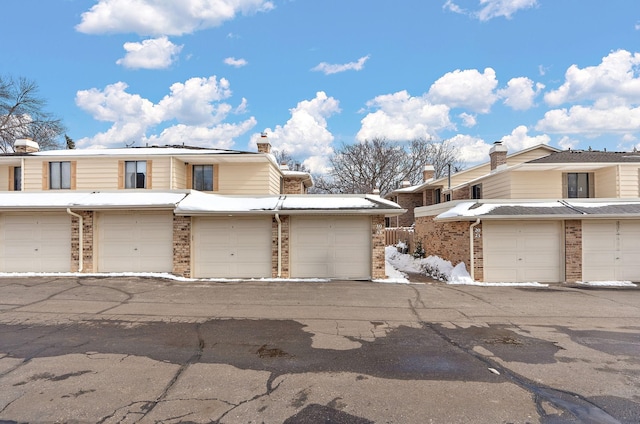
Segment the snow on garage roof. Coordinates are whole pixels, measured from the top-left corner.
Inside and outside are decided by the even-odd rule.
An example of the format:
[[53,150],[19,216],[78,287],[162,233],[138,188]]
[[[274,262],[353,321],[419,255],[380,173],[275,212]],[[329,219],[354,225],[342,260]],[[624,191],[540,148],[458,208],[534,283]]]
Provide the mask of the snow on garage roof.
[[574,201],[566,200],[555,200],[534,202],[528,201],[464,201],[452,203],[450,208],[437,214],[436,220],[456,221],[473,220],[478,218],[487,219],[561,219],[565,218],[576,219],[603,218],[640,218],[640,201],[633,201],[618,199],[598,199]]
[[172,209],[178,215],[190,215],[265,214],[302,214],[306,213],[375,214],[396,215],[406,212],[399,205],[376,196],[364,195],[289,195],[241,196],[221,195],[184,190],[170,191],[128,190],[97,192],[55,191],[31,192],[8,192],[0,193],[0,210],[63,209],[69,208],[77,210],[110,209]]

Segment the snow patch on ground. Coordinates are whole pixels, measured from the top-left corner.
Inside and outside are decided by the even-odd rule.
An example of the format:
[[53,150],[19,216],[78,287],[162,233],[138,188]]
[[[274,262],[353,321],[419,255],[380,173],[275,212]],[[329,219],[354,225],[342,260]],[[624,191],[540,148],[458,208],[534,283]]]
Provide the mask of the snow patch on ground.
[[588,282],[577,282],[577,284],[590,286],[605,287],[637,287],[637,285],[629,281],[592,281]]
[[478,282],[473,280],[467,270],[465,264],[461,262],[454,267],[451,262],[436,256],[429,256],[425,258],[414,258],[412,255],[399,253],[395,246],[387,246],[385,252],[387,263],[400,271],[424,274],[452,285],[498,286],[537,287],[547,287],[548,285],[535,282],[517,283],[506,282],[502,283],[498,283]]

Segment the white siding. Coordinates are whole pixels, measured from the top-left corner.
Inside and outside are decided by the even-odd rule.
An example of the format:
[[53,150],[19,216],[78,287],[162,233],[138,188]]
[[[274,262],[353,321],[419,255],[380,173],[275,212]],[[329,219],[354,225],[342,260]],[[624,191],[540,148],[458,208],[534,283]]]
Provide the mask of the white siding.
[[219,194],[270,194],[269,187],[269,165],[266,163],[253,163],[237,164],[223,163],[219,165]]
[[621,198],[640,197],[639,184],[639,179],[640,167],[635,164],[633,165],[619,165],[619,176],[620,186],[619,193]]
[[118,159],[114,158],[80,158],[76,164],[76,190],[114,190],[118,188]]
[[618,173],[617,165],[609,167],[597,170],[594,174],[595,191],[594,193],[596,198],[616,198],[619,196]]
[[511,199],[541,199],[562,198],[562,172],[552,171],[550,172],[511,172]]
[[482,181],[482,197],[485,199],[507,199],[511,198],[511,186],[510,173],[503,172],[491,176],[483,180]]

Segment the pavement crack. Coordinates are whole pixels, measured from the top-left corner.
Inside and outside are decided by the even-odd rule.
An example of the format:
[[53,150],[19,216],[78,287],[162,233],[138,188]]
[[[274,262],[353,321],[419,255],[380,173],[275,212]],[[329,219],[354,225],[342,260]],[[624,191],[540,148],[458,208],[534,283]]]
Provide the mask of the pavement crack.
[[532,394],[535,401],[538,412],[543,418],[545,414],[541,404],[545,401],[552,404],[557,408],[567,412],[577,418],[581,423],[588,424],[621,424],[619,421],[594,404],[584,397],[576,393],[553,388],[535,382],[506,368],[489,358],[471,349],[466,348],[449,337],[437,326],[430,323],[422,322],[423,326],[431,330],[446,342],[463,352],[473,357],[483,363],[489,368],[493,368],[506,378],[521,388]]
[[273,385],[274,380],[280,375],[271,374],[267,381],[266,388],[266,392],[258,394],[249,399],[244,400],[239,403],[226,411],[216,420],[211,423],[214,424],[219,424],[222,419],[234,410],[239,407],[245,404],[252,402],[261,398],[267,396],[271,395],[274,391],[278,389],[285,379],[282,379],[277,385]]
[[201,324],[196,324],[196,333],[198,340],[198,346],[196,352],[183,364],[180,367],[165,387],[160,395],[154,401],[150,402],[147,408],[145,408],[143,416],[139,419],[143,419],[148,414],[160,403],[164,401],[172,388],[186,370],[188,368],[193,364],[199,362],[202,356],[205,345],[204,339],[201,334]]

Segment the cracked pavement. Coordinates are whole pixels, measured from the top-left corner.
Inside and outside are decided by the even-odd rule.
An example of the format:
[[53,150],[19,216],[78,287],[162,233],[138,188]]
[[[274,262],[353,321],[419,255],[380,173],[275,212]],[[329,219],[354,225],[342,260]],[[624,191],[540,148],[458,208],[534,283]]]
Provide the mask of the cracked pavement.
[[401,285],[364,282],[237,282],[229,283],[185,282],[143,277],[8,277],[0,278],[0,422],[173,423],[561,423],[640,423],[640,291],[636,289],[588,289],[562,285],[540,288],[450,286],[439,283]]

